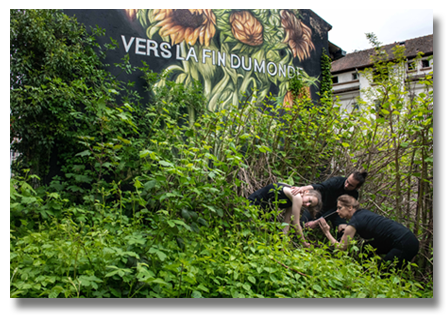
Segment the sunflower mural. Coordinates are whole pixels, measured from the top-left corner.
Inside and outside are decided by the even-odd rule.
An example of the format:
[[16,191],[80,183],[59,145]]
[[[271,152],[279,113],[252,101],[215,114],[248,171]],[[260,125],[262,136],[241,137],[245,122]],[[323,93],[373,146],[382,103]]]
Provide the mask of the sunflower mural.
[[[288,90],[288,81],[296,72],[302,76],[307,87],[304,93],[310,97],[310,85],[316,85],[317,79],[307,75],[304,70],[293,64],[294,59],[301,61],[310,58],[315,48],[311,38],[313,31],[302,22],[299,10],[289,10],[257,9],[253,10],[209,9],[125,9],[129,20],[136,21],[145,29],[148,39],[158,39],[170,44],[178,62],[167,66],[164,70],[170,72],[170,79],[188,86],[195,80],[202,82],[209,109],[215,110],[233,105],[238,106],[243,94],[250,95],[253,90],[258,91],[253,100],[261,100],[271,91],[272,85],[277,87],[277,104],[285,106],[289,106],[294,98]],[[162,80],[156,85],[165,85]]]

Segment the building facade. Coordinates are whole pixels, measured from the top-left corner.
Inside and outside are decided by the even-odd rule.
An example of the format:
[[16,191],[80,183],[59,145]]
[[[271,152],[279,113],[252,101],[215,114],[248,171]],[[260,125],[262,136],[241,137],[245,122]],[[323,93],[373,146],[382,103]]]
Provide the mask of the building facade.
[[[346,56],[332,62],[333,96],[339,98],[341,109],[349,112],[358,107],[358,98],[370,104],[375,103],[374,100],[368,93],[371,88],[375,86],[371,77],[366,75],[365,70],[373,68],[373,64],[372,57],[375,53],[375,48],[365,50],[347,54]],[[398,46],[404,46],[405,50],[404,55],[407,61],[394,70],[394,75],[401,84],[406,86],[410,96],[418,94],[424,90],[424,85],[419,84],[419,80],[429,73],[433,71],[433,35],[425,36],[383,46],[382,51],[391,62],[394,58],[394,49]]]

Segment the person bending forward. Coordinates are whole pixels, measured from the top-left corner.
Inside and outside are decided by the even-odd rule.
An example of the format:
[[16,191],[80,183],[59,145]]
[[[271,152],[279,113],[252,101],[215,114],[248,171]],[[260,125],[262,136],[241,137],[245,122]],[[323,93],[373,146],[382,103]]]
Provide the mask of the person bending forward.
[[[275,201],[277,201],[278,208],[287,210],[284,215],[284,222],[293,225],[300,236],[301,243],[304,247],[308,247],[311,245],[306,242],[303,233],[300,223],[300,215],[302,206],[308,208],[309,211],[313,213],[317,213],[322,205],[322,200],[321,195],[318,191],[312,190],[306,191],[302,194],[293,195],[291,192],[291,186],[280,183],[266,185],[267,186],[256,191],[252,194],[248,196],[249,201],[251,205],[261,206],[263,210],[267,210],[268,208],[273,206]],[[283,229],[283,233],[287,235],[289,231],[290,225],[288,225]]]
[[393,261],[396,257],[398,260],[398,265],[402,265],[403,261],[411,261],[418,252],[419,248],[419,241],[411,231],[403,225],[385,217],[376,214],[366,209],[360,209],[358,201],[354,198],[348,195],[341,195],[337,201],[337,210],[340,217],[349,220],[349,221],[339,245],[336,239],[331,235],[329,226],[324,219],[319,219],[319,225],[326,236],[332,243],[336,244],[339,249],[343,250],[347,249],[349,239],[352,239],[357,232],[362,239],[374,239],[369,244],[376,249],[378,254],[385,254],[383,261]]

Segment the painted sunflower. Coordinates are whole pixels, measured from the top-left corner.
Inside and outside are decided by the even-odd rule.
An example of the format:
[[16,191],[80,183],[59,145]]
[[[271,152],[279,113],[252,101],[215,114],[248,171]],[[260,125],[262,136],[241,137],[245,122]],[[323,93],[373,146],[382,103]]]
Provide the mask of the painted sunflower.
[[198,39],[201,45],[209,46],[210,41],[213,37],[216,31],[215,25],[216,21],[215,15],[213,13],[210,9],[154,9],[154,18],[158,21],[157,26],[161,27],[159,32],[160,36],[170,36],[172,44],[178,44],[185,40],[189,44],[194,45]]
[[284,29],[286,34],[283,42],[287,43],[291,49],[295,57],[297,57],[301,61],[305,59],[310,57],[310,52],[315,49],[314,45],[312,42],[312,33],[311,29],[304,24],[290,11],[286,10],[280,11],[281,21],[282,26]]
[[263,27],[261,23],[248,11],[238,11],[232,13],[230,17],[230,21],[232,33],[235,38],[241,42],[248,45],[253,46],[257,46],[263,44]]

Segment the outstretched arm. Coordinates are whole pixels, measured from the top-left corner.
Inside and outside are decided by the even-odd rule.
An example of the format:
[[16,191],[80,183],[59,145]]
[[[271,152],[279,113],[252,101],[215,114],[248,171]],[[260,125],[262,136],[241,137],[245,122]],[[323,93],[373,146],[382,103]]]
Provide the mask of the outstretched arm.
[[[285,214],[285,223],[292,224],[296,230],[296,231],[300,237],[303,246],[309,248],[310,244],[306,242],[302,229],[300,225],[300,215],[302,204],[302,199],[301,195],[293,196],[290,188],[284,188],[283,190],[286,196],[291,199],[292,203],[292,207],[288,208]],[[287,234],[289,230],[289,225],[283,229],[283,233]]]
[[334,244],[337,249],[345,251],[347,249],[349,242],[349,240],[353,238],[356,232],[356,230],[353,226],[349,225],[346,227],[340,243],[333,237],[330,231],[330,227],[325,220],[326,219],[320,218],[318,221],[318,223],[323,232],[330,241],[330,242]]

